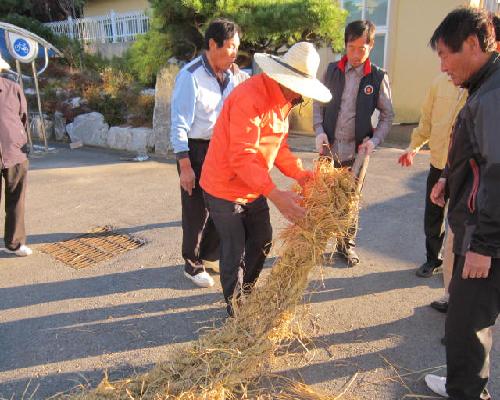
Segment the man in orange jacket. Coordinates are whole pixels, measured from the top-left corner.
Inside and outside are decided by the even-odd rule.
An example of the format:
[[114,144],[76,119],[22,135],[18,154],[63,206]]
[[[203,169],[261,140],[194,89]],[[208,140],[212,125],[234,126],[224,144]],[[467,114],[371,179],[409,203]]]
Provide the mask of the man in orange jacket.
[[[291,47],[282,58],[261,54],[255,54],[255,60],[264,72],[251,78],[236,88],[226,100],[215,126],[210,146],[203,167],[200,184],[205,192],[205,199],[221,241],[220,276],[224,296],[228,306],[228,313],[232,315],[231,298],[242,290],[251,290],[261,271],[272,239],[269,209],[266,198],[270,199],[289,221],[295,222],[304,216],[305,210],[297,204],[300,198],[295,192],[279,190],[270,178],[269,171],[275,164],[284,175],[295,179],[301,186],[312,176],[312,172],[304,169],[300,160],[292,154],[287,144],[288,126],[288,116],[292,107],[302,101],[302,96],[326,102],[331,98],[331,92],[315,78],[320,59],[312,43],[300,42]],[[238,278],[240,267],[243,273]]]

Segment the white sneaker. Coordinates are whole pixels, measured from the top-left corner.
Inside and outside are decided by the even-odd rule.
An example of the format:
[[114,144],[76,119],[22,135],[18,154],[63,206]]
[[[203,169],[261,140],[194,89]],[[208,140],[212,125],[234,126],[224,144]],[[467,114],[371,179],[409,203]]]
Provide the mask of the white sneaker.
[[16,250],[11,250],[7,248],[4,249],[5,252],[10,254],[14,254],[19,257],[25,257],[30,255],[34,252],[29,247],[23,244]]
[[212,277],[205,271],[203,271],[191,276],[188,272],[184,272],[184,275],[189,279],[196,285],[200,287],[206,288],[214,286],[214,281]]
[[435,375],[431,374],[427,374],[425,377],[425,381],[429,389],[440,396],[448,398],[448,395],[446,391],[446,377],[442,377]]
[[447,303],[449,302],[449,293],[447,293],[442,296],[442,297],[437,300],[438,302]]
[[219,265],[219,261],[218,260],[214,261],[202,260],[203,263],[205,267],[210,269],[217,273],[221,272],[220,271]]

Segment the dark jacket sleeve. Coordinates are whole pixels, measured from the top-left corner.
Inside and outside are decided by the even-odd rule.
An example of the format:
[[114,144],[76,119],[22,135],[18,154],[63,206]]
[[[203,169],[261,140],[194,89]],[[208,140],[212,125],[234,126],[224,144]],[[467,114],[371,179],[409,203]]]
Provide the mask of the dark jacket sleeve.
[[500,88],[489,92],[475,104],[475,116],[473,120],[472,139],[476,161],[479,166],[479,185],[477,189],[477,224],[471,239],[470,250],[478,253],[500,259],[500,141],[498,137],[498,128],[500,124],[500,114],[497,109],[500,102]]

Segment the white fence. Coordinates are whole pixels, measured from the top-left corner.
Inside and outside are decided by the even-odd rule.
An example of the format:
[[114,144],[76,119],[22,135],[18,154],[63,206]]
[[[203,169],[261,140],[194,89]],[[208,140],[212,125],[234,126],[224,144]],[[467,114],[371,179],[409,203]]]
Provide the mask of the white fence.
[[69,20],[44,24],[57,35],[61,35],[87,43],[113,43],[134,41],[139,34],[144,34],[149,30],[150,24],[150,18],[144,11],[140,11],[120,14],[112,11],[107,15],[81,18],[77,19],[67,18]]

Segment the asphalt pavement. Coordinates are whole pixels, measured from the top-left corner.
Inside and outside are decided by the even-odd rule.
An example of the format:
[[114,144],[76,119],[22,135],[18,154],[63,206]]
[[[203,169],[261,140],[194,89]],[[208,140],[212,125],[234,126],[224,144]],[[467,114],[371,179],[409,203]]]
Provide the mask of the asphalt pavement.
[[[90,387],[97,385],[106,371],[113,380],[147,369],[196,337],[204,327],[219,324],[226,315],[219,282],[211,289],[196,288],[184,277],[180,253],[181,239],[181,216],[178,177],[173,159],[155,159],[144,162],[130,162],[128,154],[89,148],[73,150],[60,146],[54,153],[32,156],[27,203],[28,244],[35,250],[31,257],[20,258],[0,253],[0,399],[41,399],[82,385]],[[423,224],[425,183],[429,162],[429,154],[418,155],[413,168],[403,169],[396,162],[401,149],[385,147],[378,150],[371,160],[364,190],[358,244],[361,263],[354,268],[347,268],[344,261],[337,258],[312,273],[310,287],[306,295],[308,311],[313,323],[305,323],[311,339],[306,349],[299,346],[289,354],[279,357],[274,371],[303,381],[326,393],[337,394],[355,377],[344,398],[375,400],[408,398],[412,395],[432,396],[422,379],[427,370],[445,375],[445,353],[439,339],[443,336],[445,316],[430,308],[429,303],[442,295],[442,274],[426,279],[415,277],[415,270],[425,259]],[[145,245],[89,268],[74,270],[39,250],[45,244],[70,239],[105,224],[145,241]],[[312,138],[296,136],[290,139],[291,146],[309,166],[315,157]],[[493,348],[490,392],[500,397],[500,345],[498,341]],[[272,206],[272,222],[275,234],[287,224]],[[280,187],[287,187],[291,182],[273,170],[273,177]]]

